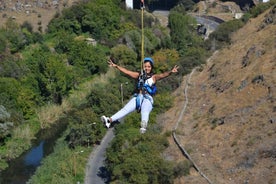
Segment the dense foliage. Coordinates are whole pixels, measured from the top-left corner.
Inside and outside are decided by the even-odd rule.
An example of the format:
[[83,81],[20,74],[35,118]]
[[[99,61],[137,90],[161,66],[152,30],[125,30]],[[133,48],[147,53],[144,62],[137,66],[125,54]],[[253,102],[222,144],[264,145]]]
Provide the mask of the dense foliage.
[[163,151],[168,145],[166,137],[158,136],[158,134],[154,134],[140,135],[135,128],[127,128],[127,131],[120,130],[115,140],[109,149],[107,153],[107,163],[109,168],[112,172],[112,180],[116,180],[121,183],[173,183],[173,167],[172,163],[164,160],[159,153]]
[[[133,70],[139,70],[141,53],[141,33],[140,10],[131,11],[122,9],[121,1],[98,0],[76,5],[56,15],[49,24],[47,33],[41,34],[34,32],[31,25],[26,22],[20,27],[10,19],[0,31],[1,48],[0,80],[1,125],[0,138],[2,149],[0,155],[4,155],[8,152],[19,153],[27,147],[21,147],[17,152],[9,150],[8,145],[14,144],[20,135],[15,136],[14,130],[28,124],[32,126],[27,126],[26,131],[34,132],[28,137],[33,138],[39,124],[37,110],[42,106],[49,104],[62,105],[65,99],[74,91],[78,90],[81,83],[107,71],[107,60],[109,55],[119,64]],[[68,125],[68,130],[64,138],[65,143],[72,149],[99,143],[104,133],[103,127],[98,124],[100,114],[111,114],[118,110],[121,106],[132,94],[135,87],[136,82],[117,72],[115,77],[111,78],[103,84],[97,83],[83,102],[71,107],[66,114],[66,121]],[[182,69],[181,76],[186,73],[196,64],[187,64],[194,61],[185,61],[185,57],[193,59],[195,47],[202,47],[203,40],[197,35],[192,27],[186,27],[185,24],[178,25],[177,21],[185,20],[186,24],[194,21],[184,13],[170,15],[171,23],[171,33],[160,25],[149,13],[144,16],[145,36],[145,55],[154,57],[156,65],[155,72],[162,72],[166,71],[176,64],[181,65]],[[167,143],[161,143],[165,145],[151,150],[145,149],[144,155],[150,154],[155,159],[143,157],[143,163],[141,170],[145,175],[153,177],[145,180],[155,182],[165,181],[169,183],[173,180],[173,168],[172,163],[168,164],[157,154],[164,149]],[[168,93],[179,86],[181,80],[173,76],[158,83],[158,94],[155,98],[155,108],[150,120],[152,135],[147,135],[149,140],[160,140],[165,141],[165,137],[159,134],[162,128],[155,125],[155,118],[157,114],[162,112],[171,105]],[[137,130],[139,115],[134,114],[127,118],[127,124],[118,125],[118,137],[129,136],[131,142],[138,138],[132,137],[133,131],[139,137]],[[110,166],[110,172],[116,175],[114,179],[124,180],[125,174]],[[15,158],[16,154],[1,156],[2,168],[6,167],[5,160]],[[129,153],[136,157],[140,157],[139,147],[133,145]],[[151,144],[143,143],[144,138],[139,138],[136,143],[143,145],[142,147],[151,147]],[[129,164],[122,165],[120,169],[128,170]],[[125,178],[130,181],[138,181],[135,175],[134,178]],[[151,161],[164,163],[160,165],[152,164]],[[178,36],[184,39],[180,42],[176,42]],[[189,47],[189,42],[194,42],[193,47]],[[195,63],[200,63],[204,61],[196,59]],[[165,177],[159,173],[169,173]],[[124,84],[123,92],[119,87]],[[147,173],[150,165],[152,171]],[[110,93],[105,93],[107,88]],[[120,129],[120,125],[126,128]],[[185,31],[180,30],[185,27]]]
[[171,32],[170,34],[173,46],[178,52],[180,57],[180,61],[179,65],[183,68],[181,70],[185,73],[189,72],[190,69],[196,66],[203,64],[209,53],[206,50],[206,45],[203,39],[197,33],[194,28],[197,23],[196,23],[195,19],[185,13],[185,8],[184,10],[182,6],[178,6],[171,10],[169,17],[169,25]]
[[[122,5],[122,1],[96,0],[75,5],[59,14],[50,22],[47,33],[41,34],[33,31],[31,25],[26,22],[20,26],[10,19],[0,30],[0,155],[0,170],[8,166],[6,161],[12,159],[17,156],[30,146],[30,141],[40,128],[39,116],[38,111],[42,107],[52,104],[62,107],[62,118],[68,124],[68,128],[65,132],[56,149],[62,156],[56,154],[44,161],[42,166],[33,180],[48,183],[57,167],[61,171],[55,175],[55,182],[75,183],[83,179],[83,174],[76,173],[74,167],[74,161],[67,169],[66,158],[74,156],[75,150],[84,149],[94,144],[98,144],[106,131],[99,123],[99,117],[103,114],[110,115],[119,109],[132,94],[135,87],[135,82],[119,72],[113,71],[113,75],[105,73],[109,70],[106,62],[109,57],[113,58],[115,62],[132,70],[139,70],[141,57],[141,26],[139,10],[125,10]],[[193,2],[187,1],[179,1],[179,5],[170,11],[168,28],[161,27],[157,20],[149,14],[145,14],[145,55],[153,57],[156,66],[154,69],[157,73],[166,71],[176,64],[180,65],[180,75],[167,78],[158,83],[158,93],[155,97],[154,109],[151,114],[148,133],[142,136],[138,130],[140,117],[138,113],[134,113],[126,118],[122,124],[116,125],[116,137],[107,153],[106,163],[114,182],[129,183],[172,183],[174,178],[186,174],[190,166],[188,163],[177,165],[162,158],[161,153],[168,145],[165,135],[161,134],[162,127],[158,126],[156,119],[157,114],[163,112],[172,105],[170,92],[180,86],[182,75],[186,74],[194,67],[204,63],[211,49],[214,40],[219,43],[230,44],[230,34],[241,27],[247,18],[222,24],[210,37],[210,41],[205,41],[199,36],[194,28],[196,21],[185,13],[192,7]],[[79,89],[82,82],[99,80],[79,102],[67,101],[68,105],[67,109],[62,106],[67,98],[72,94],[84,89]],[[104,74],[111,75],[102,81],[98,75]],[[256,9],[252,10],[253,16],[260,10]]]
[[231,33],[235,32],[237,30],[243,26],[245,24],[241,21],[243,20],[230,20],[232,21],[225,22],[220,25],[217,30],[210,35],[210,40],[215,39],[219,43],[223,44],[227,44],[231,43]]

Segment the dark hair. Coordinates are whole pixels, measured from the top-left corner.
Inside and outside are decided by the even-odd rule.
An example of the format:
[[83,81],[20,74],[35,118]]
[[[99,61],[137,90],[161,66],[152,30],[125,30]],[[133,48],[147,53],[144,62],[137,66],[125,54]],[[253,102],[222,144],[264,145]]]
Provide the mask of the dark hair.
[[154,67],[154,63],[153,59],[149,57],[145,57],[144,59],[144,63],[149,62],[152,68]]

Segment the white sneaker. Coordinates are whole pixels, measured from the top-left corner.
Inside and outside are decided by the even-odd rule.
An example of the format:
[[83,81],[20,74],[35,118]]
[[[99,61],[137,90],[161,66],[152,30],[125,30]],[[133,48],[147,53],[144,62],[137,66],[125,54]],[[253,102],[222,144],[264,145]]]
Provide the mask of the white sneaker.
[[146,132],[147,124],[147,122],[146,121],[142,121],[141,124],[140,133],[143,134]]
[[109,119],[110,118],[103,115],[101,118],[101,120],[105,125],[108,129],[109,128],[111,124]]

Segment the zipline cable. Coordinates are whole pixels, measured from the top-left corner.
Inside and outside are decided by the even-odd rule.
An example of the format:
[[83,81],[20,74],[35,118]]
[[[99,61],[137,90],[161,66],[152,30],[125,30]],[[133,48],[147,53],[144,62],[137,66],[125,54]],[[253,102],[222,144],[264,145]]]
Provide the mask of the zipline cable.
[[141,0],[141,74],[143,70],[143,66],[144,52],[144,8],[145,8],[144,4],[144,0]]

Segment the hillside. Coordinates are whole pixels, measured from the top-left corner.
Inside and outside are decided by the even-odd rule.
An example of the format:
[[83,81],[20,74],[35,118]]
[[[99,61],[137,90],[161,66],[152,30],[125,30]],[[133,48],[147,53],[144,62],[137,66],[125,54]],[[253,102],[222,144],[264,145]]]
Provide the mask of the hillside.
[[[0,3],[0,24],[4,25],[8,19],[8,18],[12,18],[13,20],[21,25],[26,21],[33,26],[33,31],[37,31],[44,32],[47,30],[47,26],[50,21],[56,14],[61,13],[62,10],[82,1],[77,0],[60,0],[62,1],[56,0],[35,1],[27,0],[23,1],[13,0],[2,0]],[[195,7],[194,13],[200,14],[204,14],[217,17],[222,19],[226,21],[232,20],[236,13],[240,13],[241,11],[240,7],[236,3],[232,1],[227,1],[225,2],[217,0],[212,0],[210,1],[199,1]]]
[[[188,87],[188,106],[180,122],[176,132],[182,146],[188,151],[190,155],[201,170],[213,183],[226,184],[249,183],[256,184],[265,183],[272,184],[276,183],[276,111],[276,61],[276,57],[275,53],[276,45],[276,8],[266,12],[250,21],[241,29],[232,36],[234,43],[225,49],[217,51],[202,68],[198,68],[192,76]],[[183,107],[184,99],[184,87],[175,92],[175,105],[160,118],[159,122],[165,127],[165,131],[173,130]],[[171,146],[164,155],[167,159],[180,161],[185,159],[179,150],[175,145],[171,137],[170,140]],[[195,184],[208,182],[192,169],[191,174],[187,177],[176,180],[175,183],[187,183]],[[183,80],[185,86],[186,79]]]
[[50,21],[54,16],[56,13],[60,13],[64,8],[67,8],[78,2],[78,0],[65,0],[59,1],[55,0],[35,1],[25,0],[24,2],[15,0],[2,0],[4,1],[0,1],[0,16],[1,14],[0,23],[2,25],[4,25],[8,19],[9,18],[11,18],[21,25],[22,24],[26,21],[30,23],[33,27],[34,32],[35,31],[39,31],[44,32],[47,28],[47,26]]
[[[275,38],[275,21],[275,7],[272,13],[268,11],[256,18],[248,22],[246,26],[233,35],[233,43],[227,48],[215,52],[206,65],[197,68],[192,75],[184,77],[183,86],[173,93],[176,97],[174,107],[161,116],[158,122],[165,127],[164,131],[170,131],[174,128],[185,102],[185,94],[189,97],[188,105],[180,122],[176,132],[181,144],[186,148],[195,162],[208,178],[214,183],[232,184],[241,183],[276,183],[275,172],[276,151],[275,134],[276,112],[275,95],[276,91],[275,54],[276,45]],[[39,13],[35,10],[12,12],[18,15],[13,18],[17,20],[31,20],[36,30],[40,27],[44,30],[51,17],[61,9],[51,6],[51,15],[47,6],[44,13]],[[171,136],[170,139],[170,146],[163,155],[166,159],[179,161],[186,160],[176,146]],[[192,168],[189,176],[177,179],[175,183],[203,184],[208,182]],[[1,14],[3,20],[12,15],[7,13],[10,9]],[[184,94],[184,87],[188,85],[188,92]],[[60,6],[67,7],[65,3]],[[13,0],[8,2],[17,2]]]

